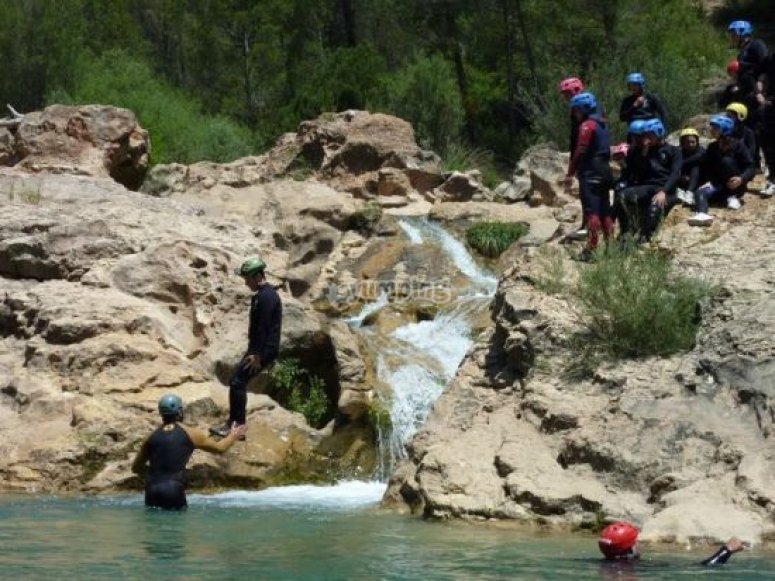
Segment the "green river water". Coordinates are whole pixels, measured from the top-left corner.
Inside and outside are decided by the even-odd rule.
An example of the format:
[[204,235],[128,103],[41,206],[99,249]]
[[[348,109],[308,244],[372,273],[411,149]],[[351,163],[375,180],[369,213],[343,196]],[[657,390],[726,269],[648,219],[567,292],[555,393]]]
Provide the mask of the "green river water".
[[177,514],[145,510],[140,495],[80,498],[0,497],[0,577],[4,579],[333,579],[458,579],[607,579],[624,581],[646,579],[722,579],[745,580],[775,578],[775,555],[753,550],[737,555],[723,568],[709,570],[696,564],[708,551],[650,550],[640,563],[610,566],[600,560],[593,535],[536,535],[488,526],[431,522],[379,512],[377,506],[384,483],[348,483],[328,488],[301,486],[255,492],[234,492],[211,496],[189,495],[189,510]]

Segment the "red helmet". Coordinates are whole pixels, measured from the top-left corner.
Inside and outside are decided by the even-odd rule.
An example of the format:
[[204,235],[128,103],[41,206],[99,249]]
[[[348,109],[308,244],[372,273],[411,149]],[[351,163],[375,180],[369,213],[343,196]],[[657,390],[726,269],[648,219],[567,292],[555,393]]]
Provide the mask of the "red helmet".
[[598,542],[600,550],[607,559],[614,559],[628,554],[636,546],[639,530],[629,523],[623,522],[616,522],[606,527],[602,532]]
[[584,90],[584,86],[583,82],[579,79],[575,77],[571,77],[563,80],[559,83],[559,93],[568,93],[572,96],[582,93]]
[[738,59],[733,59],[728,63],[727,67],[727,71],[728,75],[733,77],[738,75],[740,65]]
[[627,143],[619,143],[611,148],[611,155],[622,155],[626,156],[628,154],[629,146]]

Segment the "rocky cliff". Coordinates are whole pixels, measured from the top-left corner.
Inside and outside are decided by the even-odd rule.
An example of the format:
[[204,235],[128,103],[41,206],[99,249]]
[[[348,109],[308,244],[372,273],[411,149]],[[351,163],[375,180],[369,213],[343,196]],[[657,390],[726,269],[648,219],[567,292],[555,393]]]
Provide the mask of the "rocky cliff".
[[[534,249],[511,250],[492,308],[493,326],[481,337],[436,405],[428,422],[409,445],[409,456],[392,477],[386,501],[432,517],[496,518],[583,528],[605,518],[627,519],[643,525],[643,540],[681,541],[722,540],[734,535],[756,542],[772,539],[775,528],[775,454],[771,441],[775,408],[775,344],[775,303],[772,265],[775,254],[775,208],[770,200],[748,195],[745,209],[738,213],[726,212],[709,231],[685,226],[688,209],[674,210],[661,233],[660,246],[673,254],[680,270],[718,284],[713,301],[705,307],[702,326],[694,349],[680,355],[593,366],[584,380],[562,372],[576,355],[571,337],[580,329],[579,302],[571,295],[546,294],[547,255]],[[559,246],[551,258],[555,275],[573,277],[577,268]]]
[[[732,534],[758,542],[773,536],[775,460],[770,442],[773,420],[773,203],[750,194],[742,212],[725,212],[709,230],[685,226],[686,210],[676,209],[663,228],[659,244],[674,255],[680,269],[716,282],[719,290],[705,309],[695,348],[678,356],[597,365],[582,379],[562,373],[576,353],[569,338],[580,328],[579,306],[573,295],[545,293],[547,248],[563,276],[577,276],[564,233],[578,223],[578,205],[557,188],[565,158],[542,147],[528,152],[509,181],[490,193],[476,173],[442,172],[436,156],[417,147],[411,127],[397,118],[352,111],[308,121],[266,153],[229,163],[158,166],[146,173],[148,142],[128,111],[95,107],[48,110],[24,120],[15,133],[4,135],[10,166],[0,169],[0,452],[1,488],[26,491],[109,490],[139,486],[127,466],[140,441],[156,422],[155,401],[173,390],[187,402],[187,422],[203,427],[222,418],[226,407],[225,377],[243,349],[249,294],[231,271],[246,255],[264,255],[285,304],[282,354],[295,356],[326,381],[326,391],[341,420],[319,431],[260,392],[249,396],[249,440],[224,457],[194,456],[193,485],[259,487],[284,482],[370,474],[375,462],[375,438],[369,417],[379,380],[361,339],[338,319],[375,296],[339,303],[335,292],[361,281],[447,276],[436,257],[408,247],[395,215],[427,215],[455,231],[484,218],[527,222],[531,231],[496,264],[502,276],[489,320],[391,479],[385,503],[435,517],[513,519],[559,527],[589,526],[605,518],[628,518],[644,525],[643,537],[662,540],[723,539]],[[374,318],[375,325],[395,326],[395,319],[434,315],[395,311]]]

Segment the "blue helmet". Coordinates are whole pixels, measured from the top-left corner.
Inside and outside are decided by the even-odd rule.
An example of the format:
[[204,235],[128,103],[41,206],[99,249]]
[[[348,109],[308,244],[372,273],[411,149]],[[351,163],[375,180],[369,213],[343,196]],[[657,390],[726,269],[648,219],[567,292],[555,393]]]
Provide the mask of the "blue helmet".
[[631,134],[635,136],[642,135],[645,133],[645,129],[647,122],[646,120],[639,119],[633,121],[629,124],[628,131]]
[[737,35],[741,37],[747,36],[751,36],[753,32],[753,28],[750,22],[742,20],[738,20],[730,23],[728,27],[728,31]]
[[597,101],[594,95],[588,92],[584,92],[572,97],[569,103],[571,108],[576,108],[586,115],[588,115],[595,112],[597,108]]
[[182,414],[183,410],[183,402],[179,396],[172,394],[167,394],[160,399],[158,403],[158,410],[161,416],[165,417],[172,416],[178,416]]
[[735,126],[735,122],[728,116],[723,114],[712,115],[709,124],[713,127],[717,127],[721,136],[729,136],[733,134]]
[[645,78],[643,74],[639,72],[634,72],[627,75],[626,82],[628,85],[633,84],[640,85],[642,88],[645,84]]
[[666,135],[666,129],[662,121],[657,118],[646,120],[643,128],[643,133],[652,133],[656,135],[659,139],[663,139]]

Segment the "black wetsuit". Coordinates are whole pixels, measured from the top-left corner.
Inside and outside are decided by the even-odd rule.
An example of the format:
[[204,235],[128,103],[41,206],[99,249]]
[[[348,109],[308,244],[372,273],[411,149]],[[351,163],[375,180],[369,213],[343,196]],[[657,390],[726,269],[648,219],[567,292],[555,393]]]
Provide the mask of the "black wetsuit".
[[244,424],[246,420],[247,386],[250,379],[255,373],[256,369],[248,369],[246,359],[248,355],[256,355],[260,358],[261,368],[265,368],[276,360],[278,356],[282,323],[282,305],[279,295],[273,286],[267,283],[262,285],[253,296],[251,300],[250,318],[248,336],[248,348],[244,356],[229,380],[229,391],[230,409],[229,426],[233,423]]
[[[633,150],[633,155],[627,157],[627,166],[620,183],[616,198],[616,214],[620,224],[621,235],[634,234],[639,231],[639,240],[649,242],[663,217],[676,202],[675,191],[680,178],[683,157],[680,147],[664,144],[653,148],[644,156],[640,150]],[[666,195],[664,207],[660,208],[652,199],[660,191],[664,191]]]
[[645,120],[659,118],[667,128],[667,112],[661,100],[655,95],[649,92],[641,93],[644,98],[644,103],[640,106],[635,107],[635,102],[641,95],[629,95],[622,100],[620,110],[620,120],[628,124],[635,120]]
[[148,459],[150,465],[145,488],[145,506],[167,509],[181,509],[187,506],[185,491],[186,477],[186,466],[195,448],[194,444],[185,430],[179,424],[174,424],[174,428],[170,430],[164,430],[165,426],[160,427],[153,432],[146,443]]

